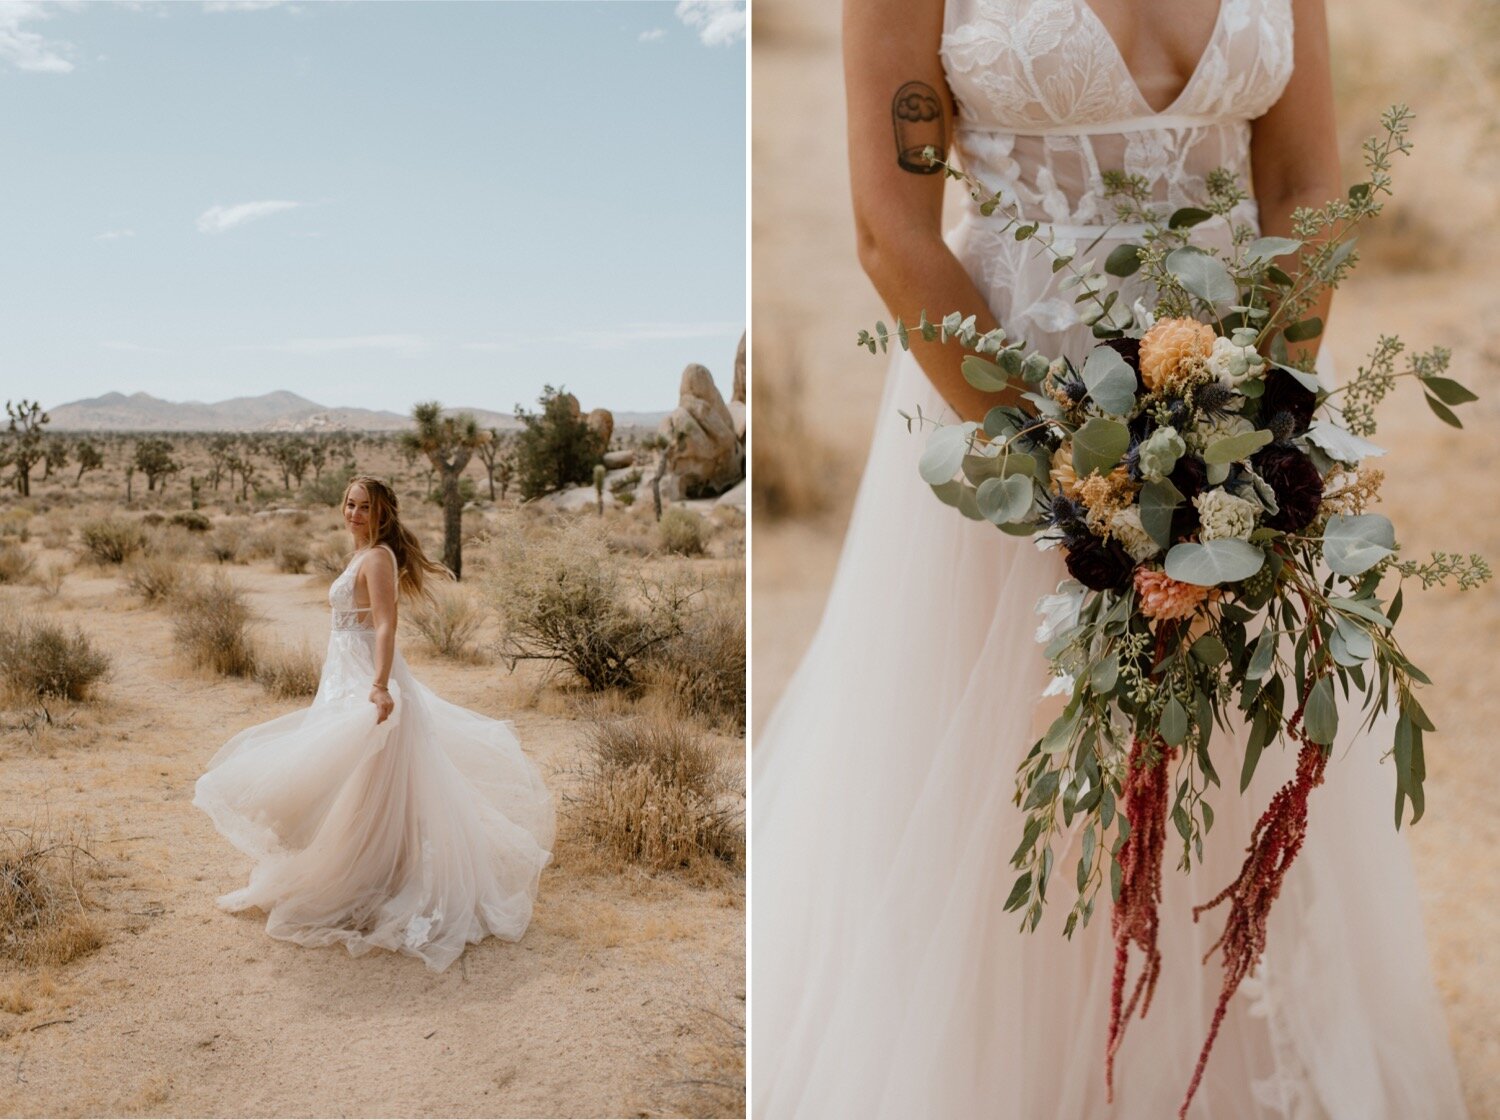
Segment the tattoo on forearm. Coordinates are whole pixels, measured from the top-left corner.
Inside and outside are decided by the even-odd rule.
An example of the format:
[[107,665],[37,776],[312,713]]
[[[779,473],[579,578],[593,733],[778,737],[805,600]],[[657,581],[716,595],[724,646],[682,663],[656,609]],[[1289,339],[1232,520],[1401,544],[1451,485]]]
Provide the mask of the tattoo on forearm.
[[893,99],[892,110],[898,165],[907,172],[928,175],[940,172],[942,168],[923,154],[926,148],[933,147],[941,157],[946,154],[948,143],[944,116],[938,94],[931,86],[919,81],[910,81],[901,86]]

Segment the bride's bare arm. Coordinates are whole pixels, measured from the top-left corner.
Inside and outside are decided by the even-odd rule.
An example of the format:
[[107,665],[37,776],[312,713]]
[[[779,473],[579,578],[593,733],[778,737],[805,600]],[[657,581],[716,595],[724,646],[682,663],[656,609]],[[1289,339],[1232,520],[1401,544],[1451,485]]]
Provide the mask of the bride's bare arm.
[[[944,175],[920,154],[927,144],[946,155],[951,139],[952,101],[939,58],[944,0],[844,0],[843,37],[851,178],[860,262],[892,314],[914,325],[923,310],[935,320],[952,311],[975,315],[980,331],[992,329],[996,324],[984,298],[940,236]],[[957,346],[914,341],[913,352],[936,389],[964,419],[979,420],[998,403],[1015,403],[1005,395],[981,393],[965,382],[960,369],[963,353]]]
[[371,606],[372,624],[375,631],[375,675],[370,696],[378,711],[377,723],[382,722],[390,715],[394,705],[387,688],[394,658],[397,622],[397,587],[395,565],[391,555],[382,548],[374,548],[362,566]]
[[[1288,85],[1275,105],[1253,124],[1251,152],[1253,184],[1263,234],[1292,237],[1291,213],[1299,207],[1318,207],[1343,194],[1330,67],[1327,25],[1323,0],[1292,0],[1295,27],[1294,66]],[[1332,293],[1325,290],[1309,313],[1327,322]],[[1317,353],[1318,338],[1291,349],[1295,353]]]

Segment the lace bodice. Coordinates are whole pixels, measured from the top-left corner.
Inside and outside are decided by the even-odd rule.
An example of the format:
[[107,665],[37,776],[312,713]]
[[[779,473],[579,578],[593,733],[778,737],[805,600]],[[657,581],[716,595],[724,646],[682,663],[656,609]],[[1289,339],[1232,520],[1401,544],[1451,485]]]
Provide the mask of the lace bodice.
[[[332,628],[336,631],[366,631],[372,629],[371,608],[357,606],[355,602],[355,582],[360,563],[370,550],[363,549],[356,552],[344,571],[331,585],[329,595],[332,618]],[[395,563],[394,556],[383,546],[377,546],[381,551],[391,555],[391,563]]]
[[1293,65],[1291,0],[1221,0],[1216,23],[1194,73],[1175,102],[1158,113],[1146,101],[1107,29],[1085,0],[947,0],[941,54],[950,86],[959,103],[956,144],[963,165],[994,190],[1016,200],[1025,219],[1094,227],[1111,222],[1114,209],[1104,196],[1101,172],[1117,169],[1144,177],[1157,201],[1176,207],[1203,202],[1205,175],[1219,166],[1238,173],[1248,187],[1250,123],[1276,103],[1289,78]]

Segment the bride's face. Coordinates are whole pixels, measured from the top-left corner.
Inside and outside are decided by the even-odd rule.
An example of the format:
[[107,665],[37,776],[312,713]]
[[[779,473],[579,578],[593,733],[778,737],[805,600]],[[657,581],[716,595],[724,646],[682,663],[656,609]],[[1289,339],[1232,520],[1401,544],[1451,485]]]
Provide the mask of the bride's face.
[[364,541],[369,534],[370,514],[370,497],[362,484],[355,484],[346,495],[343,511],[343,517],[346,526],[357,541]]

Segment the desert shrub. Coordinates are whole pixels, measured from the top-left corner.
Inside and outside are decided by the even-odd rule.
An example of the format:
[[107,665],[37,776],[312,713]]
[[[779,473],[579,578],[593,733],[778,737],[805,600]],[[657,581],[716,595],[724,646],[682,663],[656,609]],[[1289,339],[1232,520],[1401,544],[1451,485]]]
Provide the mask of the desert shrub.
[[25,966],[62,965],[99,947],[103,940],[100,928],[87,914],[87,877],[93,858],[81,836],[40,829],[0,828],[0,957]]
[[5,541],[0,543],[0,584],[12,584],[19,583],[29,575],[34,565],[34,559],[21,544]]
[[71,569],[68,564],[55,562],[43,565],[37,568],[33,576],[33,581],[42,591],[47,598],[54,598],[59,594],[66,577]]
[[145,548],[147,539],[144,529],[137,523],[116,518],[106,518],[85,522],[81,527],[80,533],[85,550],[94,561],[103,565],[118,565]]
[[620,559],[612,555],[589,523],[580,521],[554,532],[509,533],[501,543],[499,576],[492,584],[504,626],[500,652],[512,663],[525,659],[555,660],[567,664],[592,690],[635,687],[642,658],[681,632],[691,590],[674,581],[627,581]]
[[180,561],[196,553],[198,548],[198,542],[188,530],[178,526],[164,523],[147,534],[145,552],[150,556]]
[[24,543],[31,538],[31,529],[29,523],[33,516],[31,509],[21,507],[13,507],[0,513],[0,539],[13,539]]
[[150,555],[132,558],[124,567],[124,577],[127,587],[146,604],[158,604],[169,598],[190,576],[191,570],[187,568],[174,556]]
[[282,646],[258,650],[254,659],[254,677],[267,691],[280,698],[312,697],[318,691],[321,675],[321,662],[306,646],[293,648]]
[[205,550],[210,557],[220,564],[244,562],[241,554],[244,544],[244,532],[240,525],[233,524],[221,524],[213,529],[206,537],[204,542]]
[[186,589],[174,599],[174,639],[179,649],[195,667],[207,668],[220,675],[242,677],[253,675],[255,665],[254,649],[249,634],[250,610],[242,592],[220,573],[211,578]]
[[344,493],[350,479],[354,478],[356,471],[350,466],[345,466],[338,469],[324,471],[318,479],[307,483],[300,489],[299,495],[302,500],[311,504],[338,507],[342,502]]
[[469,643],[483,625],[485,611],[463,588],[449,584],[431,588],[432,598],[419,597],[405,608],[402,615],[404,621],[427,641],[435,652],[445,657],[460,658],[467,656]]
[[207,515],[194,510],[176,512],[169,519],[170,524],[177,526],[194,533],[206,533],[212,529],[212,521]]
[[524,425],[515,438],[515,462],[521,496],[527,501],[570,485],[591,483],[595,465],[599,463],[605,449],[602,441],[579,412],[576,399],[561,389],[547,385],[538,399],[539,412],[531,413],[516,405],[516,418]]
[[305,574],[313,555],[303,539],[286,539],[280,544],[275,555],[275,564],[278,571],[289,574]]
[[244,538],[241,549],[241,557],[250,561],[273,560],[284,545],[292,543],[296,538],[284,528],[278,525],[270,525],[252,532]]
[[658,526],[662,549],[683,556],[703,555],[704,550],[704,527],[702,518],[694,512],[680,507],[672,507],[665,512]]
[[309,564],[313,573],[331,582],[342,574],[349,561],[349,551],[340,541],[330,540],[323,540],[314,545],[311,550]]
[[717,865],[736,869],[742,865],[745,848],[742,812],[738,795],[725,776],[723,765],[701,735],[683,722],[659,715],[640,715],[630,719],[597,722],[589,733],[583,782],[573,806],[577,828],[597,849],[618,861],[663,871]]
[[[682,633],[653,650],[648,659],[650,683],[672,697],[683,710],[712,724],[736,730],[744,727],[746,708],[747,660],[746,625],[743,595],[731,593],[727,587],[718,594],[712,594],[687,615]],[[738,577],[743,588],[743,570]]]
[[158,511],[153,510],[143,514],[140,519],[141,524],[152,529],[166,523],[166,515]]
[[86,634],[76,627],[70,632],[55,623],[20,614],[0,615],[0,679],[10,693],[28,700],[55,697],[78,701],[86,699],[96,683],[107,675],[110,665],[110,657],[94,648]]

